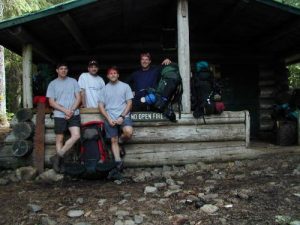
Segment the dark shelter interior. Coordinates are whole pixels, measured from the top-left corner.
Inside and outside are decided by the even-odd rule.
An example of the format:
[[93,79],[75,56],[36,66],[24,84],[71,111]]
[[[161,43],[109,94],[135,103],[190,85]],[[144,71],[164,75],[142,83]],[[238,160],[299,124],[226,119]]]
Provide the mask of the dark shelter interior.
[[[177,62],[177,1],[167,0],[152,1],[144,0],[82,0],[62,4],[49,9],[2,22],[0,26],[0,43],[9,49],[22,55],[22,46],[27,43],[33,43],[33,63],[54,65],[58,62],[63,61],[68,63],[70,68],[70,75],[78,78],[81,72],[86,71],[88,60],[95,59],[100,63],[100,74],[105,74],[108,67],[115,64],[120,68],[121,80],[126,80],[131,73],[139,68],[139,56],[141,52],[150,52],[152,56],[152,64],[157,65],[165,58],[169,58],[173,61]],[[221,1],[203,0],[189,0],[189,17],[191,68],[193,73],[195,63],[200,60],[206,60],[217,70],[223,85],[223,99],[227,110],[249,110],[251,115],[251,132],[252,136],[262,135],[270,130],[270,118],[263,117],[270,109],[265,105],[272,105],[272,91],[283,82],[287,82],[287,75],[282,72],[287,64],[300,61],[300,10],[268,0],[225,0]],[[266,86],[265,81],[270,82]]]

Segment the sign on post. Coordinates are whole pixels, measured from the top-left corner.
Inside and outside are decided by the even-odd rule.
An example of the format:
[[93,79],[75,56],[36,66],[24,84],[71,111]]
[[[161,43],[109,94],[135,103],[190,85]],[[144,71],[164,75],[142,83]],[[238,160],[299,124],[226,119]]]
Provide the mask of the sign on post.
[[167,121],[167,120],[163,115],[162,113],[154,112],[132,112],[131,115],[131,119],[136,122],[142,122],[159,121]]

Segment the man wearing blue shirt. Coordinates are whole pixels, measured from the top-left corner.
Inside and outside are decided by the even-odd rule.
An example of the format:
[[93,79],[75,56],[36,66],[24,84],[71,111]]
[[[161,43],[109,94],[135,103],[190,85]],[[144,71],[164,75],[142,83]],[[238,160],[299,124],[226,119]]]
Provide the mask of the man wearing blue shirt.
[[[143,111],[147,110],[147,106],[141,103],[140,99],[146,95],[146,90],[149,88],[156,88],[158,82],[160,77],[160,66],[151,66],[151,57],[150,53],[142,53],[140,56],[140,62],[141,68],[137,71],[136,71],[131,75],[129,80],[128,82],[133,90],[134,97],[133,102],[133,110],[136,111]],[[165,59],[162,63],[162,65],[167,65],[171,63],[170,59]]]

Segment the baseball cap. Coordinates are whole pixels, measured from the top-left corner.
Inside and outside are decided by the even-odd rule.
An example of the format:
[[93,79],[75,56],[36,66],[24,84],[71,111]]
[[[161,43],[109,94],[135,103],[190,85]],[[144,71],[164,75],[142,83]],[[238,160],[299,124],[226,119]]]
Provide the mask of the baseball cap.
[[98,67],[98,62],[95,60],[91,60],[90,62],[89,60],[88,66],[93,66],[94,65]]

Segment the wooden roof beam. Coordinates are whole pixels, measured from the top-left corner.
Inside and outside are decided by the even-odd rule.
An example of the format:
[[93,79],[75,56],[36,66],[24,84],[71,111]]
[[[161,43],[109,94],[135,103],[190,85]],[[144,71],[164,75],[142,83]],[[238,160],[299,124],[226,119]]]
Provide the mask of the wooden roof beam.
[[35,52],[41,56],[46,60],[53,64],[56,64],[58,60],[54,57],[54,54],[53,54],[43,45],[41,41],[40,41],[26,30],[24,27],[19,26],[15,28],[11,28],[9,31],[11,35],[12,35],[18,40],[25,45],[27,44],[31,44],[34,51]]
[[265,36],[258,41],[253,40],[253,43],[257,42],[259,47],[263,47],[269,44],[271,44],[275,41],[283,37],[291,32],[300,28],[300,19],[298,19],[294,21],[289,23],[288,25],[286,24],[283,25],[280,30],[275,30],[271,33],[269,35]]
[[245,8],[249,4],[249,0],[236,0],[234,4],[230,9],[228,8],[227,7],[217,21],[219,21],[215,27],[210,30],[212,31],[209,32],[211,36],[215,36],[219,33],[225,28],[228,23],[230,23],[238,13],[241,13],[241,10]]
[[83,50],[88,51],[89,51],[90,47],[88,43],[84,37],[84,36],[73,19],[70,15],[71,14],[65,14],[60,16],[59,17],[59,18],[64,25],[68,30],[76,41],[81,47]]
[[290,56],[286,58],[285,59],[285,64],[289,65],[297,63],[300,63],[300,54],[295,54]]

